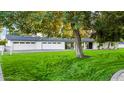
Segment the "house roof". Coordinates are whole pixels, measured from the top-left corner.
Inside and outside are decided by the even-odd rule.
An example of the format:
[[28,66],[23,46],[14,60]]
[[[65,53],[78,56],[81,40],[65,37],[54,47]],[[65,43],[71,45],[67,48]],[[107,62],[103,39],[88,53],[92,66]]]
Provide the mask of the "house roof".
[[[67,42],[74,42],[75,40],[74,39],[60,38],[50,38],[42,37],[38,37],[34,36],[36,37],[30,36],[18,36],[12,35],[8,35],[5,37],[9,40],[14,41],[54,41]],[[95,39],[86,38],[82,38],[81,41],[84,42],[93,42],[94,40]]]
[[119,44],[124,44],[124,42],[119,42]]

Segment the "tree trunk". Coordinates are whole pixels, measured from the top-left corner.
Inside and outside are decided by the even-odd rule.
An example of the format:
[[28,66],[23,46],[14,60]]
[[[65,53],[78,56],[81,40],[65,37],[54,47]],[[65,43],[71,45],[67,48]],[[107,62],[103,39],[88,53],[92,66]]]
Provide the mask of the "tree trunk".
[[84,56],[82,49],[81,43],[81,39],[80,34],[78,30],[74,30],[73,33],[74,31],[75,39],[75,46],[76,54],[77,58],[83,58]]

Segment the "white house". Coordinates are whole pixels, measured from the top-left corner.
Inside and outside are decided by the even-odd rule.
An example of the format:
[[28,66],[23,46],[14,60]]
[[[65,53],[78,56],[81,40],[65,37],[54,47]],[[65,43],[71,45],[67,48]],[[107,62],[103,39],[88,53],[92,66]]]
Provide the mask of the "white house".
[[63,42],[67,40],[55,38],[46,38],[40,37],[26,36],[21,36],[7,35],[6,38],[8,42],[6,45],[6,46],[10,46],[12,49],[13,50],[39,50],[43,49],[41,50],[46,49],[63,49],[64,51],[65,47],[65,42]]
[[[17,51],[22,50],[58,50],[73,49],[75,48],[74,44],[75,40],[74,39],[60,38],[50,38],[35,36],[20,36],[10,35],[6,35],[6,38],[8,42],[6,45],[7,46],[11,48],[11,50]],[[96,43],[94,39],[88,38],[83,38],[81,39],[82,43],[82,48],[85,49],[98,49],[98,48],[99,44],[97,42]],[[106,49],[108,46],[108,42],[104,43],[103,44],[101,47],[99,47],[101,49]],[[118,43],[116,43],[115,46],[110,45],[110,48],[118,48]]]
[[[60,38],[51,38],[32,36],[20,36],[10,35],[6,35],[6,38],[8,42],[6,45],[6,46],[10,46],[12,49],[13,50],[61,50],[70,49],[74,49],[74,39]],[[84,49],[94,49],[95,47],[93,41],[94,43],[94,39],[87,38],[83,38],[85,39],[82,39],[82,44],[84,47]]]
[[[50,38],[38,36],[24,36],[8,35],[7,32],[7,28],[6,30],[4,27],[3,32],[1,35],[0,39],[6,39],[8,41],[6,45],[5,50],[14,51],[29,50],[29,51],[32,50],[38,50],[36,51],[43,50],[60,50],[71,49],[75,49],[74,43],[75,41],[74,39],[60,38]],[[96,40],[89,38],[82,38],[81,40],[82,44],[82,48],[85,49],[106,49],[108,46],[108,42],[104,43],[103,44],[102,46],[98,47],[100,45],[96,42],[94,41]],[[110,45],[110,48],[118,48],[121,46],[117,44],[119,43],[116,43],[115,46]],[[1,48],[0,50],[2,50]]]

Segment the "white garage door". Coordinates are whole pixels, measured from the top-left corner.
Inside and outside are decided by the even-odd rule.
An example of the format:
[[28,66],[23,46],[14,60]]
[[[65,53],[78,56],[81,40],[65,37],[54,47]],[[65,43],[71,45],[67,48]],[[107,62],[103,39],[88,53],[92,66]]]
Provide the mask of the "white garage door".
[[42,42],[43,49],[65,49],[65,43],[63,42]]
[[32,50],[36,49],[36,47],[35,42],[13,42],[13,50]]

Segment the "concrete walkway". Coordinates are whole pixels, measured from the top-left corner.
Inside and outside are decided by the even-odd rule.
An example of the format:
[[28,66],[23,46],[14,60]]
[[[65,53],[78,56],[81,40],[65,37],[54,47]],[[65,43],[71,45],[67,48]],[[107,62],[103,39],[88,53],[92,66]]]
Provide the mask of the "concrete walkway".
[[124,70],[121,70],[117,72],[112,76],[111,81],[124,81]]
[[1,63],[0,66],[0,81],[3,81],[4,80],[3,77],[1,66]]

